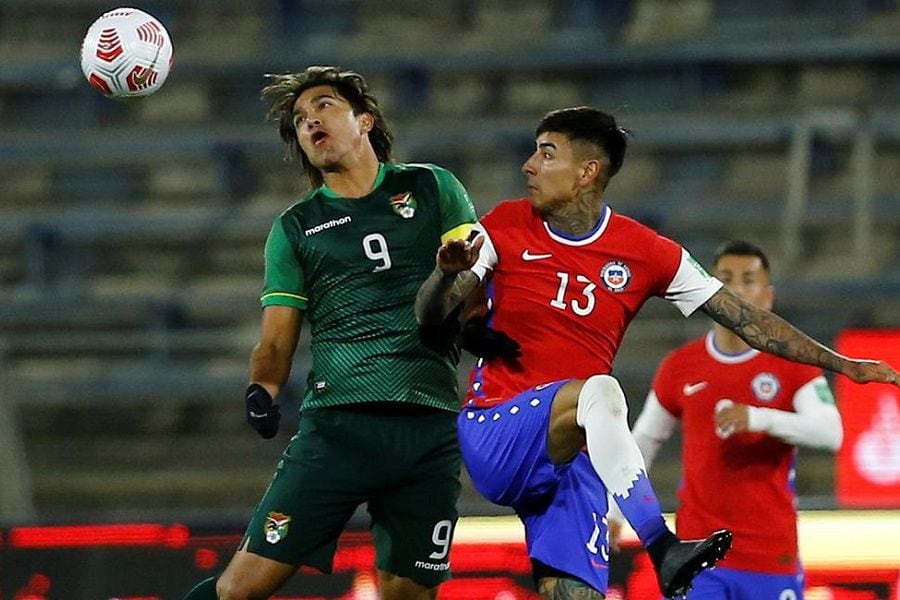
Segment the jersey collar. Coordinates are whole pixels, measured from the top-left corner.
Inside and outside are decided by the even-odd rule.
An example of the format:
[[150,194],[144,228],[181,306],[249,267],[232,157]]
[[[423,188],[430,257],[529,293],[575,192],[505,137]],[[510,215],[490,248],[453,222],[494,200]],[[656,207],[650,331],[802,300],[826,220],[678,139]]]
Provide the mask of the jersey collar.
[[[379,168],[372,188],[373,192],[382,182],[385,176],[386,170],[386,165],[383,163],[379,163]],[[325,196],[331,198],[343,198],[324,184],[319,188],[319,192]]]
[[711,357],[718,362],[728,364],[736,364],[746,362],[756,357],[761,351],[752,348],[736,353],[727,353],[717,348],[715,344],[714,330],[707,333],[705,341],[706,350]]
[[581,236],[575,236],[565,233],[556,231],[544,220],[542,221],[545,229],[550,237],[555,241],[568,246],[584,246],[592,243],[601,237],[608,226],[611,215],[611,209],[604,203],[601,208],[601,214],[596,225],[592,230]]

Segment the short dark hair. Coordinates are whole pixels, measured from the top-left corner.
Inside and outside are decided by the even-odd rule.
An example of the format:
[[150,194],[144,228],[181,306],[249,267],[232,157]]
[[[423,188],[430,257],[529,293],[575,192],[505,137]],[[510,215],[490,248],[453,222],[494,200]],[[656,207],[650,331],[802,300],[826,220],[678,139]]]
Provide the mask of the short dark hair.
[[322,185],[324,180],[321,172],[309,162],[297,139],[293,119],[293,108],[296,101],[303,91],[321,85],[330,86],[344,99],[349,103],[356,115],[367,113],[372,114],[374,125],[368,136],[379,162],[391,162],[393,138],[379,107],[376,98],[371,94],[363,77],[357,73],[330,66],[312,66],[300,73],[289,73],[265,76],[270,81],[262,90],[262,97],[269,105],[267,119],[278,122],[280,136],[286,145],[288,158],[299,157],[305,172],[311,184],[315,187]]
[[754,256],[759,258],[762,266],[766,272],[770,272],[769,260],[763,250],[757,245],[741,240],[731,240],[723,243],[716,250],[713,264],[717,265],[721,258],[726,255],[743,256]]
[[628,131],[618,126],[613,116],[599,109],[586,106],[579,106],[551,111],[545,115],[537,127],[535,137],[547,132],[563,133],[571,141],[581,140],[594,144],[604,152],[609,162],[604,185],[619,171],[623,163],[627,144]]

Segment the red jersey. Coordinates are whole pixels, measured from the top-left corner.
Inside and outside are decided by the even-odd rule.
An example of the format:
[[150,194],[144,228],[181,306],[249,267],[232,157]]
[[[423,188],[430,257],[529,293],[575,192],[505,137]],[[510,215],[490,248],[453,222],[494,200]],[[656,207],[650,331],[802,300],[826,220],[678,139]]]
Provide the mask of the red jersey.
[[489,325],[507,333],[519,343],[523,354],[517,361],[478,361],[471,375],[467,403],[476,406],[487,406],[500,402],[536,385],[566,378],[583,379],[595,374],[608,374],[627,327],[647,299],[657,295],[671,300],[688,316],[722,286],[705,272],[681,246],[633,220],[617,214],[604,205],[596,227],[577,239],[554,231],[531,206],[527,199],[501,203],[481,219],[474,229],[481,231],[486,239],[474,271],[482,280],[491,272],[488,288]]
[[662,407],[681,421],[683,433],[682,454],[684,472],[678,495],[680,502],[676,515],[677,533],[682,538],[702,538],[719,528],[728,528],[734,532],[733,546],[719,566],[765,573],[795,574],[799,568],[798,559],[794,478],[796,447],[769,434],[745,432],[722,439],[715,431],[714,417],[717,404],[724,399],[747,405],[794,412],[795,395],[822,374],[822,370],[751,349],[736,355],[724,354],[716,349],[711,332],[706,338],[692,342],[670,353],[661,364],[654,380],[652,389]]

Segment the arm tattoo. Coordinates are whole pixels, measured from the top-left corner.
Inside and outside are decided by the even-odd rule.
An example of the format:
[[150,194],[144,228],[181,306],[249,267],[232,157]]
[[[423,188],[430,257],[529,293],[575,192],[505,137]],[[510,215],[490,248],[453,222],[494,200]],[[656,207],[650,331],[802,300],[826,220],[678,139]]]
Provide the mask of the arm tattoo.
[[422,285],[418,292],[415,305],[416,318],[420,325],[436,325],[442,323],[476,286],[480,279],[470,270],[465,270],[454,275],[445,275],[436,268]]
[[841,372],[846,359],[811,338],[774,313],[749,303],[727,289],[722,287],[700,308],[714,320],[740,337],[754,348],[780,356],[789,360],[813,365],[836,372]]
[[605,600],[605,595],[590,587],[585,583],[577,579],[564,577],[542,577],[538,583],[538,591],[542,600]]

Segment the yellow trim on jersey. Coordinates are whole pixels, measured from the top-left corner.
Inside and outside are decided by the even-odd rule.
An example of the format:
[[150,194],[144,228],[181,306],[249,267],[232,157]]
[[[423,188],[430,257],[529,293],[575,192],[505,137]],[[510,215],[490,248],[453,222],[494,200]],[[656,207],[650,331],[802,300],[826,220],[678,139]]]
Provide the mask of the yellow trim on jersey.
[[466,239],[473,227],[474,223],[464,223],[442,234],[441,241],[443,244],[452,239]]
[[304,301],[308,301],[308,298],[298,295],[289,293],[279,292],[274,292],[263,295],[260,299],[261,302],[268,298],[275,296],[282,296],[297,299]]

